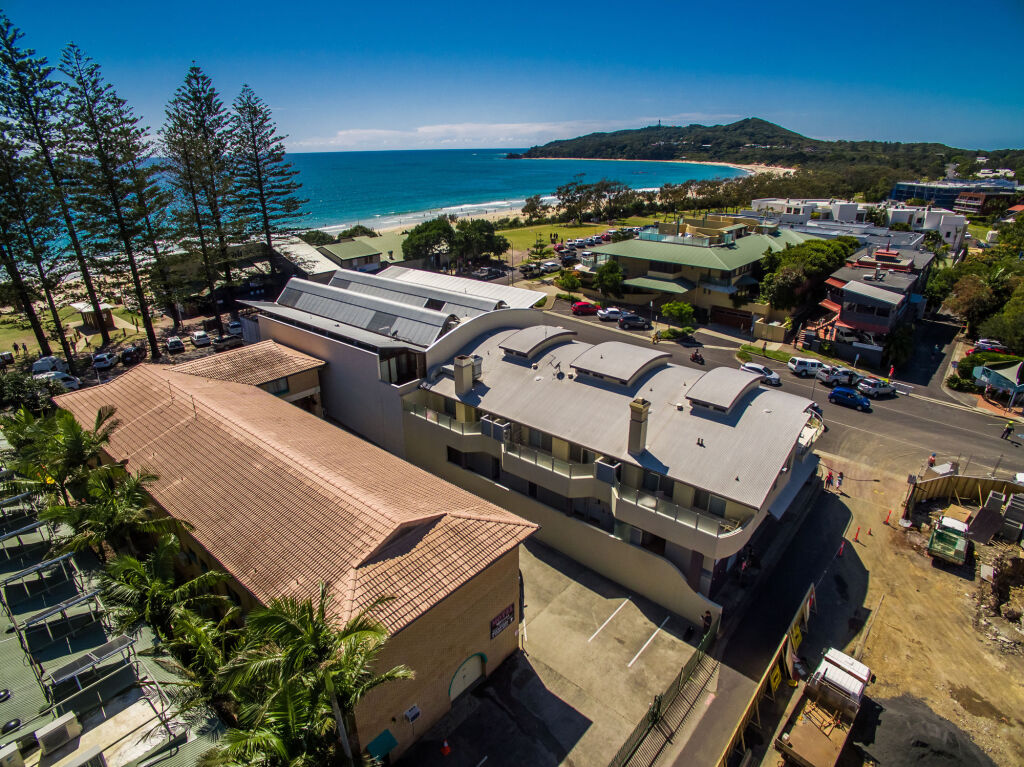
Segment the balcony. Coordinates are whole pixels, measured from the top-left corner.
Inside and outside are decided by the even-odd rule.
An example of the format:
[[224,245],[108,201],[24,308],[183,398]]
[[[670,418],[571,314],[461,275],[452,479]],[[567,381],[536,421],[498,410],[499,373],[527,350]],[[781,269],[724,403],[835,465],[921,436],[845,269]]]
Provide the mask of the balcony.
[[502,457],[502,467],[510,473],[569,498],[591,497],[611,503],[611,485],[597,478],[595,472],[596,463],[583,463],[561,460],[543,451],[514,443],[509,443],[503,446]]
[[462,422],[446,414],[430,409],[423,405],[409,402],[403,402],[403,410],[427,421],[464,436],[481,434],[481,427],[479,422]]
[[719,540],[730,536],[743,528],[742,523],[679,505],[649,493],[625,486],[619,486],[613,512],[616,519],[633,525],[679,545],[717,558]]

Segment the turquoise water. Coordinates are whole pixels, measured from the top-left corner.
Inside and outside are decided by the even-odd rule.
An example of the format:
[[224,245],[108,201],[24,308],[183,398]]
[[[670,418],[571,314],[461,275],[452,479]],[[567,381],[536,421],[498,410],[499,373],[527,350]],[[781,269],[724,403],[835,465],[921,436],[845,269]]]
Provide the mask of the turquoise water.
[[582,172],[587,183],[606,178],[637,189],[656,188],[666,183],[680,183],[692,179],[731,178],[746,175],[745,171],[724,166],[708,166],[661,162],[623,162],[592,160],[506,160],[505,153],[518,150],[436,150],[310,153],[289,154],[287,158],[299,173],[307,215],[300,224],[304,228],[338,227],[361,223],[380,228],[416,223],[445,211],[462,215],[482,211],[507,210],[516,214],[528,195],[552,195],[555,189]]

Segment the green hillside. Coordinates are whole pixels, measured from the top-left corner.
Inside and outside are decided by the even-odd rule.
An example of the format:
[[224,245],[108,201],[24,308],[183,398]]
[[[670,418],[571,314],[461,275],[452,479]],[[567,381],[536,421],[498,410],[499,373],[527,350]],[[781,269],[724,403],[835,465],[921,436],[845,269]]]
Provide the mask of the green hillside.
[[726,125],[651,126],[645,128],[590,134],[572,139],[554,141],[531,149],[520,156],[528,158],[569,158],[673,160],[680,159],[742,163],[755,163],[810,168],[852,164],[885,166],[919,176],[943,177],[947,163],[973,159],[979,153],[990,157],[989,167],[1024,168],[1024,150],[979,151],[959,149],[936,143],[913,143],[866,141],[825,141],[809,138],[759,118],[748,118]]

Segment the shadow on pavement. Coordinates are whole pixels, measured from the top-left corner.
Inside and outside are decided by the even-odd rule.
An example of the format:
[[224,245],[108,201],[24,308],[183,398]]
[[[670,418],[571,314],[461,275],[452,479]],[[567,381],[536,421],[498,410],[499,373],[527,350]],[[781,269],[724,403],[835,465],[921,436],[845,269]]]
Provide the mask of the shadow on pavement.
[[[560,764],[591,725],[591,721],[547,689],[524,654],[518,652],[505,661],[488,679],[456,700],[451,711],[398,760],[399,765],[415,766],[474,767],[485,759],[488,767],[531,765],[538,767],[554,767]],[[441,751],[445,739],[452,752],[446,756]]]
[[[909,361],[903,364],[896,373],[898,379],[917,387],[926,388],[931,386],[933,392],[941,393],[941,373],[946,368],[948,355],[952,352],[951,344],[961,327],[940,316],[934,319],[926,319],[919,322],[914,335],[914,351]],[[934,350],[937,345],[941,349],[941,354],[935,354]]]

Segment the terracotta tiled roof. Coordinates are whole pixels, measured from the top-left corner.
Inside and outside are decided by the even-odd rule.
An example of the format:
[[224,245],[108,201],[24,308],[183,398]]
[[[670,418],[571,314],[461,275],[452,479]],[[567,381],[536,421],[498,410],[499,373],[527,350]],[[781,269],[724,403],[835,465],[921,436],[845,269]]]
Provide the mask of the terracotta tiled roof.
[[59,396],[57,402],[84,423],[93,423],[98,407],[114,405],[119,421],[106,450],[115,461],[127,458],[130,471],[146,468],[160,477],[149,488],[155,500],[170,514],[193,525],[192,536],[262,603],[282,595],[304,598],[315,594],[319,581],[330,582],[339,619],[343,621],[382,593],[396,596],[379,616],[391,631],[398,631],[528,537],[536,526],[295,407],[255,387],[183,374],[176,368],[142,364],[106,384]]
[[279,344],[272,340],[268,340],[224,352],[212,354],[174,366],[174,371],[207,378],[244,384],[260,385],[281,378],[325,366],[324,361]]

